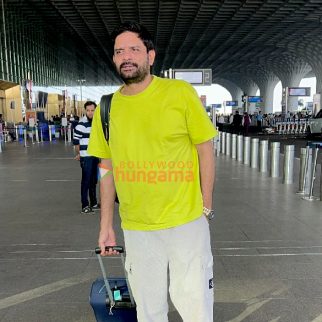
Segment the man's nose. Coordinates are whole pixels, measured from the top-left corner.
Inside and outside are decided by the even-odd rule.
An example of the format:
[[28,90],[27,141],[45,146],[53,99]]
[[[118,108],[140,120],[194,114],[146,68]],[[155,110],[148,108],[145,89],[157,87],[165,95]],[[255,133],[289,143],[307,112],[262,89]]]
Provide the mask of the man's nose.
[[123,61],[125,61],[132,60],[133,56],[133,52],[130,50],[124,50],[123,55]]

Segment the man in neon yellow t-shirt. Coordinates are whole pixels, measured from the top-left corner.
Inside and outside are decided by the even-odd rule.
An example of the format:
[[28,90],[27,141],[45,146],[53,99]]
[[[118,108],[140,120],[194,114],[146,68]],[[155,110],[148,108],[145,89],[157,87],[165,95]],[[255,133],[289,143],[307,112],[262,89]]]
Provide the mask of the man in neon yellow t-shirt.
[[116,189],[120,203],[119,208],[127,253],[126,267],[136,303],[139,322],[168,322],[167,285],[168,268],[170,276],[170,296],[184,322],[213,322],[213,261],[211,252],[208,220],[213,216],[212,198],[215,172],[215,164],[211,138],[215,136],[216,132],[192,86],[183,81],[163,79],[149,73],[155,58],[155,51],[151,36],[143,26],[135,23],[124,23],[111,34],[114,41],[114,64],[125,84],[114,95],[112,100],[109,129],[109,143],[105,141],[101,123],[99,106],[95,112],[88,151],[92,155],[102,159],[101,167],[110,173],[101,180],[101,217],[99,243],[103,255],[112,255],[112,251],[105,251],[105,246],[117,245],[113,228],[113,216],[115,193]]

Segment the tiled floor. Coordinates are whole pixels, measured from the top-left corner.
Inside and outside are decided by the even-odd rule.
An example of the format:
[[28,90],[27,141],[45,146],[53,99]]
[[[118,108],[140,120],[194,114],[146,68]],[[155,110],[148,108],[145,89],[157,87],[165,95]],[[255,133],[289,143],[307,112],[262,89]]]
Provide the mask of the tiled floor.
[[[60,142],[36,144],[26,148],[16,143],[7,144],[0,160],[0,322],[95,322],[88,300],[90,285],[99,274],[99,267],[92,250],[96,246],[99,220],[98,214],[91,216],[80,215],[79,191],[80,187],[80,166],[73,159],[73,150],[70,145]],[[263,321],[296,322],[322,321],[322,202],[306,202],[296,195],[297,185],[283,185],[281,179],[273,179],[221,154],[217,160],[217,179],[215,192],[216,218],[211,224],[211,228],[215,265],[216,286],[215,291],[215,322]],[[109,259],[110,274],[123,274],[118,259]],[[170,322],[182,321],[172,307],[168,318]],[[122,234],[118,227],[118,238],[122,242]]]

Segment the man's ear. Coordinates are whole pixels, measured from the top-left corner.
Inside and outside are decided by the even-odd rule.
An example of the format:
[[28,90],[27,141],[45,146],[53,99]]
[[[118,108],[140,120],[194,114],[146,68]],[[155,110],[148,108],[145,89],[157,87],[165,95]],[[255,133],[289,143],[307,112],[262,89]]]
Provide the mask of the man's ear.
[[154,63],[155,58],[156,54],[156,53],[154,49],[151,49],[148,53],[149,63],[151,67]]

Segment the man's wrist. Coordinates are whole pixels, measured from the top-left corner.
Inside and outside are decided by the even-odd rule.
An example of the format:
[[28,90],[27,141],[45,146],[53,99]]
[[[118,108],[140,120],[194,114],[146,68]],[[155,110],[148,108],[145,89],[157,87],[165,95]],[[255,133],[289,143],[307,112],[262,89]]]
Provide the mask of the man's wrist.
[[205,215],[208,219],[209,220],[213,219],[215,214],[214,210],[206,207],[204,205],[203,210],[203,215]]

